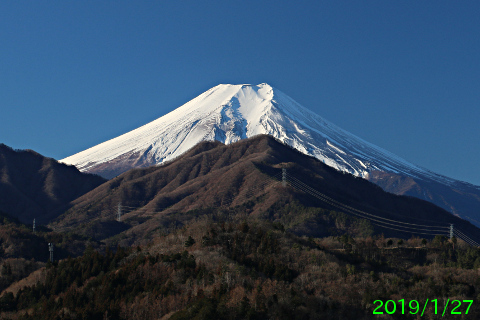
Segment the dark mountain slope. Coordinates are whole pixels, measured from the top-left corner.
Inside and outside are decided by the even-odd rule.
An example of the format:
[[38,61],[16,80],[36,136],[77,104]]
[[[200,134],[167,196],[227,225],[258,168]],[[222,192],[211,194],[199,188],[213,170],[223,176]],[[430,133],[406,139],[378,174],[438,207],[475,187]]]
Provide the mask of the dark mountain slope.
[[[73,207],[53,224],[59,230],[76,230],[102,239],[123,231],[122,236],[129,239],[130,243],[150,238],[159,229],[182,225],[186,221],[202,214],[219,213],[237,217],[251,216],[279,221],[297,218],[296,227],[297,233],[320,235],[317,230],[327,230],[319,208],[328,211],[343,211],[327,202],[323,202],[296,188],[294,183],[284,189],[278,180],[282,167],[287,168],[288,175],[303,182],[318,191],[344,204],[369,213],[398,221],[446,226],[453,223],[469,234],[478,233],[477,228],[430,203],[417,199],[390,194],[370,182],[338,171],[277,141],[273,137],[261,135],[226,146],[217,142],[201,143],[176,160],[162,166],[131,170],[89,192],[75,201]],[[387,234],[408,238],[413,234],[375,227],[375,232],[383,232]],[[115,221],[119,202],[124,210],[121,223]],[[313,208],[309,214],[304,215],[306,208]]]
[[433,180],[425,179],[417,179],[392,173],[374,171],[368,175],[368,180],[380,186],[385,190],[389,192],[401,195],[406,195],[432,202],[450,212],[477,225],[480,225],[478,214],[478,209],[480,206],[480,188],[467,183],[458,181],[451,185],[446,185]]
[[62,164],[53,159],[45,157],[31,150],[21,151],[16,151],[3,144],[0,144],[0,210],[6,212],[25,223],[31,223],[34,218],[40,223],[46,223],[66,209],[68,203],[103,183],[105,179],[95,175],[81,173],[75,167]]

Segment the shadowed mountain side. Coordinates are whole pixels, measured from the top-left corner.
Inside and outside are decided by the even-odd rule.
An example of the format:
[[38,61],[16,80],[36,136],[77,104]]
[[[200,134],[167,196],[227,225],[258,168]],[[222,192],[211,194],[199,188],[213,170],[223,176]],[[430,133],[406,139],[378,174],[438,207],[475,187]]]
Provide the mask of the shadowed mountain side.
[[31,150],[16,151],[5,145],[0,143],[0,210],[5,212],[25,223],[32,223],[34,217],[38,223],[47,223],[67,209],[68,203],[103,183],[105,179],[95,175],[82,173],[74,167],[60,163],[53,159],[45,157]]
[[[181,226],[184,222],[200,214],[209,213],[207,209],[230,208],[242,206],[243,214],[274,220],[282,218],[277,213],[290,204],[299,203],[304,207],[314,207],[342,211],[337,208],[319,200],[291,186],[283,188],[278,180],[281,176],[281,168],[285,167],[290,175],[314,188],[320,192],[342,203],[379,216],[406,222],[447,226],[453,223],[469,233],[478,233],[477,228],[428,202],[408,197],[399,196],[385,192],[379,187],[363,179],[339,172],[314,158],[305,155],[265,134],[227,145],[216,142],[202,142],[177,159],[164,165],[129,171],[89,192],[73,202],[74,206],[51,225],[61,230],[73,230],[99,238],[109,237],[122,230],[122,237],[133,243],[150,238],[157,229],[164,227]],[[298,233],[316,234],[316,230],[308,230],[308,225],[317,226],[319,222],[299,221],[303,226]],[[115,222],[119,202],[123,208],[122,222]],[[395,231],[375,227],[375,231],[387,234],[398,235]],[[399,233],[403,237],[409,237],[413,234]],[[295,210],[286,214],[295,215]]]
[[401,195],[406,195],[432,202],[450,212],[477,225],[480,225],[477,208],[480,206],[480,190],[474,186],[463,182],[457,182],[449,186],[437,182],[433,180],[422,180],[386,172],[374,171],[368,175],[368,180],[380,186],[385,190],[389,192]]

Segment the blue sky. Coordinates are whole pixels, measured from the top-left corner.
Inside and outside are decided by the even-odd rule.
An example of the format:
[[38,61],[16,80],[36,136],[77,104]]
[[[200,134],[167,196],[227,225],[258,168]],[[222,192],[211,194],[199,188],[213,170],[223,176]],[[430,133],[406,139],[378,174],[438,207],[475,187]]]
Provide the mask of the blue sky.
[[0,141],[16,149],[32,149],[47,156],[60,159],[117,136],[163,115],[219,83],[268,83],[335,124],[414,163],[448,176],[480,185],[480,171],[478,167],[480,139],[480,1],[247,1],[0,1]]

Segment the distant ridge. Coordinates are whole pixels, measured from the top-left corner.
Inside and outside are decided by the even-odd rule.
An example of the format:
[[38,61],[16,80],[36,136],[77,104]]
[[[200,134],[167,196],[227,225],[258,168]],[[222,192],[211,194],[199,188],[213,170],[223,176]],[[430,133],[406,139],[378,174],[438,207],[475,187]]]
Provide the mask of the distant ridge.
[[305,154],[312,156],[338,170],[362,177],[374,182],[393,193],[410,195],[435,203],[443,208],[480,226],[480,187],[449,178],[413,164],[342,129],[307,109],[279,90],[264,83],[257,85],[241,85],[221,84],[208,90],[175,110],[137,129],[61,160],[65,163],[74,165],[82,171],[98,174],[108,178],[114,177],[132,168],[156,165],[180,156],[200,142],[215,140],[227,144],[261,134],[270,135]]
[[68,203],[106,181],[99,176],[79,172],[77,168],[60,163],[53,159],[45,157],[31,150],[15,150],[3,144],[0,144],[0,210],[14,217],[24,223],[31,224],[35,217],[37,223],[46,223],[66,210]]

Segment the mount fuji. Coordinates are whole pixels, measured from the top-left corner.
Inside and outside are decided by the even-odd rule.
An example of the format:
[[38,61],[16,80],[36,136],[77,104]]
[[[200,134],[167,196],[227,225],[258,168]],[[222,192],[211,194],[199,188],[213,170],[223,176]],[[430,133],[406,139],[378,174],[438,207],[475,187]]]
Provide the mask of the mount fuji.
[[304,107],[279,90],[265,83],[257,85],[241,85],[219,84],[171,112],[141,127],[61,160],[61,162],[74,165],[81,171],[98,174],[107,178],[112,178],[132,168],[161,164],[174,159],[202,141],[211,141],[216,140],[228,144],[261,134],[267,134],[305,154],[312,156],[334,168],[369,180],[377,184],[387,191],[417,197],[434,203],[480,227],[480,187],[444,176],[413,164],[342,129]]

